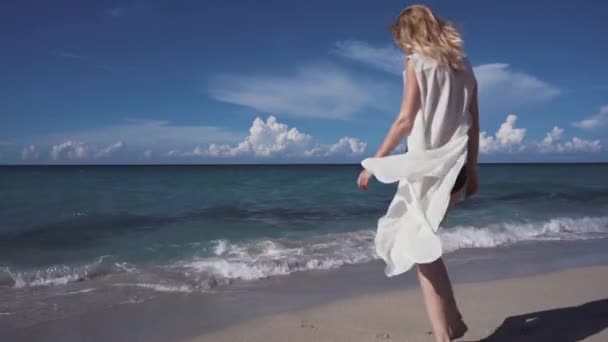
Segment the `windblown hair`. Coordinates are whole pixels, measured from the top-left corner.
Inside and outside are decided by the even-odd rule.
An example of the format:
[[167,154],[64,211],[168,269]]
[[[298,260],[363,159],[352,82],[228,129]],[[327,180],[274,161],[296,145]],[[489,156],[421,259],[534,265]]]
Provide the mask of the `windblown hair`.
[[390,29],[395,42],[401,50],[408,54],[416,52],[431,58],[441,65],[447,65],[453,70],[463,70],[465,67],[463,45],[463,41],[459,33],[452,22],[446,21],[437,16],[429,7],[422,5],[411,5],[402,11],[395,22]]

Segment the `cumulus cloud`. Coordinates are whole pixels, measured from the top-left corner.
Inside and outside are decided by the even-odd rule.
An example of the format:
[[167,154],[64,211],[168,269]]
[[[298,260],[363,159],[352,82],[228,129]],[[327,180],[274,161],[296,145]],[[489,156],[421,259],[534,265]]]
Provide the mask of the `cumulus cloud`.
[[172,124],[167,121],[155,120],[129,119],[120,123],[78,131],[31,137],[30,141],[40,145],[49,145],[59,141],[86,142],[92,145],[103,146],[113,141],[122,143],[132,148],[136,147],[154,150],[170,148],[182,148],[204,143],[226,143],[238,141],[242,136],[222,127],[199,125],[180,125]]
[[[383,108],[391,88],[379,81],[360,77],[333,65],[325,64],[321,65],[312,65],[300,68],[293,74],[257,75],[224,75],[210,79],[209,92],[212,97],[219,101],[241,105],[265,112],[278,112],[288,115],[304,117],[337,118],[344,118],[357,113],[367,108]],[[395,94],[399,93],[397,88]]]
[[559,126],[554,126],[551,131],[547,133],[547,134],[541,143],[541,144],[546,145],[548,146],[554,144],[552,143],[560,139],[564,131],[565,130],[558,127]]
[[517,116],[513,114],[509,114],[498,130],[493,136],[488,134],[484,131],[480,133],[479,145],[480,153],[501,152],[512,152],[521,151],[526,148],[522,143],[526,133],[526,128],[516,128],[515,124],[517,120]]
[[69,160],[83,160],[91,158],[95,159],[108,157],[124,148],[124,144],[121,140],[102,148],[98,148],[79,141],[68,140],[62,143],[51,146],[50,156],[52,160],[68,159]]
[[21,152],[21,157],[23,161],[32,160],[37,160],[39,157],[39,151],[37,147],[37,146],[32,144],[23,148]]
[[191,151],[170,150],[167,156],[176,157],[235,157],[239,156],[269,158],[274,157],[296,158],[303,157],[352,156],[362,154],[367,144],[353,137],[344,137],[334,144],[326,145],[316,143],[311,135],[301,132],[295,127],[290,128],[285,124],[278,122],[275,116],[269,116],[265,121],[258,116],[253,122],[248,135],[245,139],[235,145],[221,144],[211,144],[205,148],[198,146]]
[[588,140],[577,137],[573,137],[569,140],[563,140],[564,131],[565,130],[555,125],[545,136],[540,142],[532,140],[525,140],[526,128],[516,128],[517,115],[511,114],[506,119],[494,135],[489,135],[485,131],[480,133],[479,148],[480,146],[480,153],[487,154],[497,152],[520,152],[525,151],[541,153],[541,154],[552,153],[587,152],[597,152],[601,151],[602,147],[599,140]]
[[269,157],[277,154],[292,155],[296,155],[312,142],[312,136],[302,133],[296,127],[290,128],[285,124],[279,123],[274,116],[269,116],[265,122],[259,118],[255,119],[250,129],[250,135],[241,143],[236,148],[237,153],[250,151],[257,156]]
[[590,130],[608,125],[608,105],[606,105],[601,107],[598,113],[583,120],[573,123],[574,126],[580,128]]
[[62,157],[66,157],[69,159],[83,159],[88,157],[89,152],[87,146],[83,143],[69,140],[62,143],[52,146],[50,154],[51,159],[56,160]]
[[575,137],[568,141],[560,142],[564,129],[554,126],[541,142],[537,144],[538,151],[542,153],[549,153],[556,152],[560,153],[575,152],[599,152],[601,149],[601,144],[599,140],[588,140]]
[[601,144],[598,139],[594,140],[590,140],[582,139],[577,137],[573,137],[571,141],[567,141],[562,144],[558,144],[557,150],[560,152],[599,152],[601,149]]
[[363,142],[356,138],[346,136],[339,139],[339,141],[334,144],[328,145],[322,145],[316,146],[304,152],[304,156],[318,157],[341,156],[349,156],[360,155],[366,150],[367,144]]

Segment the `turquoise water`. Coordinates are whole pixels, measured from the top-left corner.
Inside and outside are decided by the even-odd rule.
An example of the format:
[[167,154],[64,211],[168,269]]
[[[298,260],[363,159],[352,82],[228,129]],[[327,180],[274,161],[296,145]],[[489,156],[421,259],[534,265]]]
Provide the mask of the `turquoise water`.
[[[368,192],[357,189],[355,181],[360,169],[359,165],[233,165],[229,166],[49,166],[0,168],[0,290],[40,289],[103,280],[105,286],[138,287],[162,291],[205,291],[236,280],[250,280],[316,269],[327,269],[374,260],[373,239],[376,221],[384,213],[396,189],[396,184],[387,185],[373,182]],[[442,225],[441,236],[446,252],[464,248],[489,248],[526,241],[591,239],[608,236],[608,164],[485,164],[480,166],[480,193],[449,213]]]

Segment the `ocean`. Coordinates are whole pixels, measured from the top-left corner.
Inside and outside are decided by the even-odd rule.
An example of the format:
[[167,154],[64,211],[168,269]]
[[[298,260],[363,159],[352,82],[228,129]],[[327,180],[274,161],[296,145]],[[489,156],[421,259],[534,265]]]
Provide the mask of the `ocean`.
[[[293,273],[338,269],[346,265],[366,264],[377,259],[373,246],[376,223],[388,206],[397,186],[373,181],[368,192],[355,187],[360,165],[191,165],[184,166],[0,166],[0,316],[18,316],[18,323],[25,326],[53,317],[81,313],[88,306],[143,302],[159,293],[216,293],[236,283],[243,284],[265,278],[286,277]],[[479,167],[480,193],[450,210],[441,226],[440,234],[447,257],[453,252],[465,249],[483,249],[490,251],[494,248],[546,241],[573,241],[608,238],[608,164],[483,164]],[[383,268],[378,268],[378,277],[384,277]]]

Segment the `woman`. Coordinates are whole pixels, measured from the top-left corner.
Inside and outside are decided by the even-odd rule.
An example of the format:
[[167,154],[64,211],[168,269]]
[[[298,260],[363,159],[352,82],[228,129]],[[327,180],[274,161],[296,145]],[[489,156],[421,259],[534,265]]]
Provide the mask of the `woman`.
[[[470,64],[464,54],[462,39],[452,23],[442,20],[426,6],[412,5],[403,10],[392,27],[392,34],[396,43],[406,55],[404,77],[405,85],[401,108],[384,141],[374,157],[361,161],[364,168],[358,179],[358,186],[366,190],[372,174],[382,183],[399,182],[398,190],[385,215],[379,219],[375,242],[377,254],[386,262],[385,275],[392,276],[405,272],[415,265],[436,342],[450,341],[463,336],[467,329],[457,306],[442,255],[441,243],[437,235],[437,230],[448,209],[464,195],[468,198],[477,192],[478,184],[477,168],[479,131],[477,93],[477,83]],[[390,155],[405,135],[409,135],[407,153]]]

